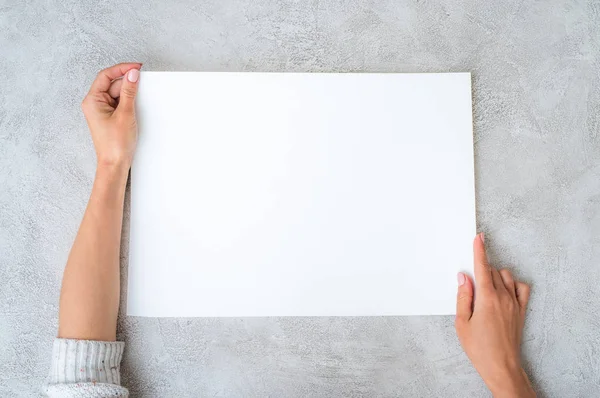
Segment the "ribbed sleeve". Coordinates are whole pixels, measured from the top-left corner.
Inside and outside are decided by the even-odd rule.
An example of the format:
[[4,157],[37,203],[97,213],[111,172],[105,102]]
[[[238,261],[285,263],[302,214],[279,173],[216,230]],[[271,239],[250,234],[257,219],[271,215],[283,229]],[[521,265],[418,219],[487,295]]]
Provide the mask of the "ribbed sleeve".
[[120,386],[120,364],[123,352],[124,342],[106,342],[82,340],[56,339],[54,342],[49,381],[47,392],[50,397],[127,397],[128,393],[126,389]]

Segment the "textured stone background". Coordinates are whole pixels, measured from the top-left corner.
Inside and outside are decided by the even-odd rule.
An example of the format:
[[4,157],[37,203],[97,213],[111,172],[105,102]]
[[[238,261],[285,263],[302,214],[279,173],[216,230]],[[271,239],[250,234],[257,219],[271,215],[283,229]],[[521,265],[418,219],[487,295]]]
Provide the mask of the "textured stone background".
[[[145,70],[437,72],[470,70],[473,74],[478,228],[486,232],[493,262],[510,265],[520,277],[532,283],[533,293],[525,332],[524,357],[539,392],[548,397],[600,397],[600,85],[600,5],[599,1],[521,0],[488,1],[359,1],[214,0],[152,1],[0,0],[0,347],[0,397],[26,397],[38,394],[47,372],[50,351],[57,324],[58,295],[62,270],[88,197],[95,168],[94,150],[78,105],[98,69],[123,61],[143,61]],[[457,343],[451,317],[408,317],[404,318],[120,319],[120,335],[128,344],[123,366],[124,382],[138,397],[247,396],[253,397],[408,396],[480,397],[489,395]],[[122,265],[126,268],[127,248],[124,244]]]

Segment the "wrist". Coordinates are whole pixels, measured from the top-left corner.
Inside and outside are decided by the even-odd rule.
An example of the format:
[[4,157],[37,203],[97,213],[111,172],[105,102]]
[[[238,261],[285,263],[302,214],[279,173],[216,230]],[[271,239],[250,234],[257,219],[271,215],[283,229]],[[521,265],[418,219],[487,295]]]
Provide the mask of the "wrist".
[[524,370],[519,365],[519,367],[511,369],[498,373],[498,377],[493,380],[484,380],[488,386],[494,398],[515,397],[524,398],[537,397]]
[[98,155],[97,164],[98,168],[117,169],[129,169],[133,160],[128,156],[123,154],[121,155],[116,155],[104,156]]
[[130,162],[125,162],[107,163],[99,161],[97,165],[96,174],[96,180],[100,182],[116,182],[121,183],[124,185],[126,184],[130,166]]

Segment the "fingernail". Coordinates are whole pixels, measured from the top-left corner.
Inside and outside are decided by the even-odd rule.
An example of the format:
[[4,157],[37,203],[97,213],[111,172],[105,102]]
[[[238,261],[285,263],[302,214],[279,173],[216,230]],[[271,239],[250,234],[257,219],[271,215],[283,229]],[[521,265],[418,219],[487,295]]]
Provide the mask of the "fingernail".
[[461,286],[465,283],[466,279],[464,274],[459,272],[457,275],[457,277],[458,285]]
[[485,243],[485,237],[483,232],[482,231],[479,235],[482,242],[483,243]]
[[127,76],[128,80],[133,83],[137,82],[139,75],[140,74],[138,69],[132,69],[128,72]]

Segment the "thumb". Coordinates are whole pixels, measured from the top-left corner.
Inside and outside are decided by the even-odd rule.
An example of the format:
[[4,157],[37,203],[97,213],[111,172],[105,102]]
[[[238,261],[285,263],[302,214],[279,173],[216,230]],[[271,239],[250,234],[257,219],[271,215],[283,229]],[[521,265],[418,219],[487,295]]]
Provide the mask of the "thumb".
[[117,109],[125,113],[133,113],[134,111],[135,97],[137,93],[137,90],[140,73],[139,69],[133,69],[129,70],[123,77],[122,82],[120,93],[119,104]]
[[456,326],[457,328],[469,321],[473,312],[472,306],[473,302],[473,285],[470,278],[465,273],[458,273],[457,277],[458,281],[457,305],[456,308]]

